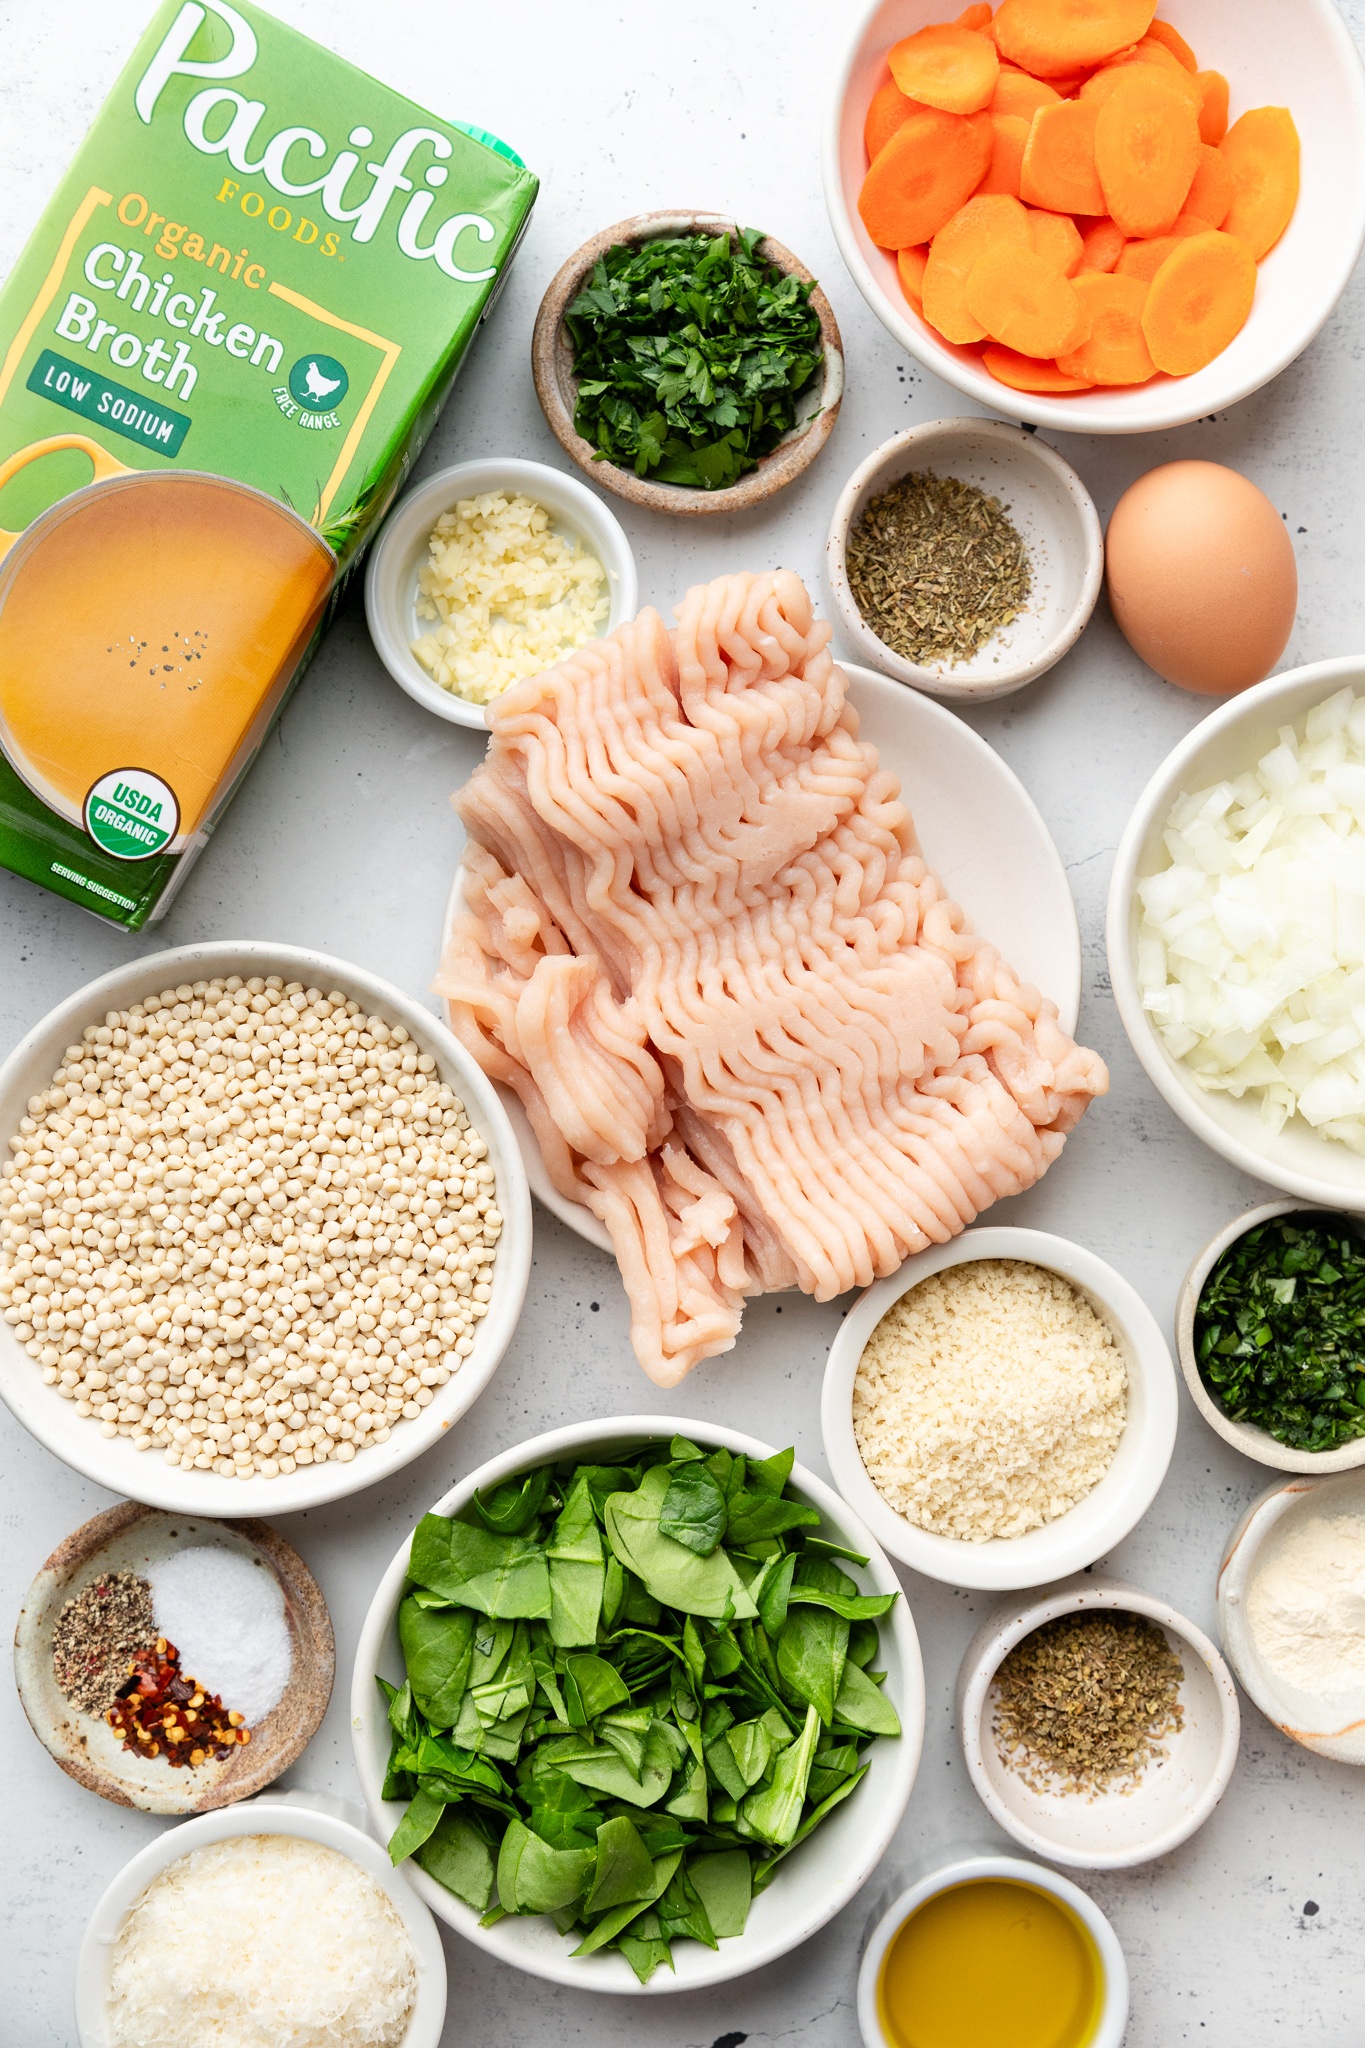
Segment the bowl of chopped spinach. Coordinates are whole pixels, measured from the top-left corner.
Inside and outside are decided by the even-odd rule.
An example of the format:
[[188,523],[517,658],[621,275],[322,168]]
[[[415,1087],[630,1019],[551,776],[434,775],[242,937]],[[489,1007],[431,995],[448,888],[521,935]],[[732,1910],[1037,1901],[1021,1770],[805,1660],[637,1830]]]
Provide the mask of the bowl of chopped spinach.
[[352,1689],[352,1726],[358,1772],[374,1826],[432,1911],[500,1960],[578,1989],[623,1993],[693,1989],[744,1974],[797,1947],[845,1905],[870,1874],[895,1834],[914,1782],[923,1734],[924,1686],[916,1632],[893,1568],[840,1498],[783,1452],[710,1424],[647,1416],[581,1424],[549,1433],[496,1458],[449,1491],[403,1545],[381,1583],[361,1633]]
[[563,265],[543,297],[533,333],[532,362],[537,393],[549,426],[566,451],[597,484],[642,507],[686,516],[733,512],[761,503],[801,474],[825,446],[844,392],[842,342],[833,310],[809,271],[780,242],[714,214],[658,211],[620,222],[588,241]]
[[1263,1465],[1282,1471],[1328,1473],[1365,1466],[1365,1230],[1358,1218],[1302,1203],[1280,1201],[1254,1209],[1220,1230],[1198,1255],[1184,1281],[1177,1306],[1177,1349],[1185,1381],[1202,1415],[1225,1441]]

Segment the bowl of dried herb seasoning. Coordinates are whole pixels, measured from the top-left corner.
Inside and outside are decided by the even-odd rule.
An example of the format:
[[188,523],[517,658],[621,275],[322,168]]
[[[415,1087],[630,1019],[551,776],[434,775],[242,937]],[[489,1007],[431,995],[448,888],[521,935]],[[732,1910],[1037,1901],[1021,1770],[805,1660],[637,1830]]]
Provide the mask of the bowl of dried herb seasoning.
[[533,334],[532,367],[541,410],[561,446],[596,484],[640,506],[684,517],[742,511],[764,501],[804,472],[826,443],[840,408],[844,379],[842,340],[832,308],[810,272],[779,241],[713,213],[662,210],[621,221],[586,242],[562,265],[542,299]]
[[1083,1576],[1061,1583],[1038,1600],[1003,1605],[978,1631],[964,1657],[957,1686],[957,1720],[972,1785],[993,1819],[1032,1853],[1072,1867],[1098,1870],[1131,1867],[1169,1853],[1205,1823],[1227,1788],[1238,1755],[1239,1709],[1235,1684],[1219,1651],[1203,1632],[1161,1600],[1127,1584]]
[[1177,1349],[1184,1379],[1202,1416],[1223,1439],[1256,1462],[1281,1471],[1324,1474],[1365,1466],[1365,1231],[1359,1218],[1301,1202],[1281,1201],[1250,1210],[1221,1229],[1196,1257],[1181,1287],[1176,1314]]
[[727,1982],[796,1949],[853,1898],[892,1841],[914,1783],[924,1728],[924,1683],[915,1627],[895,1571],[855,1513],[792,1455],[711,1423],[648,1415],[572,1424],[502,1453],[449,1491],[403,1544],[380,1584],[361,1632],[350,1699],[355,1760],[374,1829],[435,1914],[499,1961],[587,1992],[659,1995]]
[[1052,448],[1021,428],[983,419],[961,418],[929,422],[897,435],[873,452],[851,476],[835,508],[826,549],[827,587],[842,629],[860,660],[948,702],[979,702],[1010,694],[1055,666],[1077,641],[1093,613],[1103,575],[1103,541],[1096,508],[1079,476]]

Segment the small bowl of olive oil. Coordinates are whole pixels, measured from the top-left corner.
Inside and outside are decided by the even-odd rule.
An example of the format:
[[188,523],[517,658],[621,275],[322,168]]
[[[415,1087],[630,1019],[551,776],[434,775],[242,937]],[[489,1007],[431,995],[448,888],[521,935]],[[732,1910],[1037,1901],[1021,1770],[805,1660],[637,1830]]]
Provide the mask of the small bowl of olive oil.
[[1028,2048],[1120,2048],[1129,2010],[1128,1971],[1109,1921],[1078,1886],[1039,1864],[1002,1854],[969,1853],[927,1875],[896,1899],[878,1924],[865,1950],[859,1978],[858,2015],[865,2048]]

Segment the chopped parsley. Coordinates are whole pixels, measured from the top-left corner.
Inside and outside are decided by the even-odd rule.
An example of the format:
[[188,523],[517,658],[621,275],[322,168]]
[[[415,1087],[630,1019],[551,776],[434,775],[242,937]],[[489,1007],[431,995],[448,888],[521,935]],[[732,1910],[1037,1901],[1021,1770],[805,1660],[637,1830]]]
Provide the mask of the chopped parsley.
[[819,318],[810,301],[814,285],[785,273],[756,253],[764,232],[747,228],[733,242],[728,234],[662,237],[609,249],[564,316],[573,344],[578,390],[574,425],[601,458],[657,481],[707,490],[729,487],[805,420],[800,406],[823,360]]
[[1208,1276],[1196,1310],[1194,1336],[1199,1370],[1207,1390],[1231,1420],[1260,1427],[1287,1447],[1321,1453],[1365,1435],[1365,1239],[1350,1218],[1302,1212],[1257,1225],[1226,1250]]

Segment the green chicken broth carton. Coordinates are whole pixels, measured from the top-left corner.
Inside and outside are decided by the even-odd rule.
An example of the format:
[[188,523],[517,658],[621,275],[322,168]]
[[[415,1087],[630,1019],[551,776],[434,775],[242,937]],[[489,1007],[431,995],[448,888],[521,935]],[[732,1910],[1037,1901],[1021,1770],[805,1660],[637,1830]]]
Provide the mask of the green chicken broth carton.
[[538,183],[501,143],[431,116],[242,0],[167,0],[120,78],[0,298],[0,864],[134,931],[162,914],[319,638],[337,594],[430,430],[528,221]]

